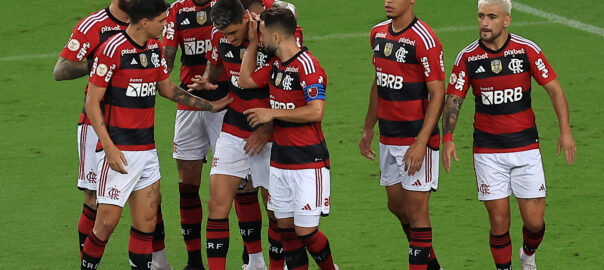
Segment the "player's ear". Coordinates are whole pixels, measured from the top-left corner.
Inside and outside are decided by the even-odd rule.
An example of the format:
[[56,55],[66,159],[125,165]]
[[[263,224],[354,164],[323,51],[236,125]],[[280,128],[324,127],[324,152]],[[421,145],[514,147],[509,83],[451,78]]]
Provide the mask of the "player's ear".
[[509,27],[509,26],[511,23],[512,19],[510,14],[506,14],[504,21],[504,26],[505,28]]

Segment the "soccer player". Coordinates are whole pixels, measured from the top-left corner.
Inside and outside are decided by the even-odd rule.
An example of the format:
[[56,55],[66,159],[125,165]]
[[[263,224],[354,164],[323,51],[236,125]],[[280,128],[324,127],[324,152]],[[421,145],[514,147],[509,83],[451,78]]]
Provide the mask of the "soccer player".
[[[327,83],[327,77],[324,70],[307,48],[299,48],[296,39],[296,20],[293,13],[287,9],[271,8],[261,13],[259,27],[256,20],[250,21],[248,34],[249,42],[242,65],[239,83],[242,88],[257,89],[269,86],[271,108],[254,108],[244,111],[251,126],[274,122],[274,140],[271,151],[270,170],[270,199],[268,203],[268,209],[274,212],[281,233],[286,262],[289,269],[308,269],[307,249],[321,269],[339,269],[334,265],[327,237],[318,228],[321,215],[328,215],[330,206],[330,159],[321,126],[325,108],[325,91]],[[261,66],[257,65],[256,57],[259,49],[258,26],[260,30],[261,39],[267,53],[277,56]],[[247,17],[252,17],[248,10]]]
[[[205,110],[218,111],[233,99],[225,98],[216,102],[210,102],[193,96],[169,81],[168,72],[161,45],[158,40],[166,23],[166,11],[170,5],[161,0],[129,0],[126,10],[130,19],[130,23],[126,30],[114,35],[101,45],[96,52],[91,70],[86,101],[86,112],[99,138],[97,158],[99,162],[98,214],[94,227],[85,241],[82,253],[81,269],[96,269],[101,259],[106,243],[118,222],[124,205],[129,200],[132,219],[129,248],[130,264],[133,269],[151,269],[152,247],[153,232],[156,226],[157,210],[160,200],[159,181],[160,177],[159,166],[154,140],[154,107],[156,90],[165,97],[174,101]],[[204,88],[212,89],[217,87],[204,82]]]
[[[201,234],[202,210],[199,189],[203,164],[206,160],[206,156],[210,148],[215,149],[215,144],[221,129],[223,117],[226,111],[221,111],[216,113],[178,104],[175,122],[175,131],[173,145],[173,156],[176,160],[179,176],[180,210],[182,231],[188,254],[188,261],[185,269],[203,269],[201,250]],[[194,76],[205,72],[207,60],[206,53],[212,50],[211,39],[212,22],[210,18],[211,8],[216,0],[185,0],[174,2],[169,10],[167,20],[167,28],[163,36],[163,42],[168,69],[171,73],[178,47],[182,49],[180,74],[181,88],[191,83]],[[228,87],[225,74],[217,83],[220,87],[213,91],[191,91],[192,94],[211,101],[220,100],[228,94]]]
[[478,0],[479,39],[471,43],[458,54],[449,82],[443,118],[443,164],[447,173],[451,167],[451,156],[458,161],[452,134],[456,125],[460,107],[471,85],[475,98],[475,107],[473,156],[479,201],[483,201],[488,212],[491,229],[489,240],[493,257],[497,270],[511,269],[512,251],[509,229],[510,225],[510,213],[509,196],[513,193],[517,200],[523,222],[523,247],[519,250],[523,270],[536,269],[534,254],[542,240],[545,230],[544,218],[546,186],[534,113],[531,107],[531,75],[546,91],[550,97],[559,122],[560,132],[558,143],[558,153],[564,148],[567,163],[572,165],[576,151],[569,123],[569,112],[566,97],[554,71],[546,59],[540,47],[530,40],[506,31],[511,22],[511,0]]
[[[89,74],[93,56],[99,46],[110,37],[119,32],[126,29],[129,19],[124,9],[128,0],[113,0],[108,7],[92,14],[81,21],[77,24],[67,44],[61,53],[54,69],[54,76],[57,81],[75,79]],[[79,158],[78,188],[84,191],[84,207],[78,223],[79,247],[81,252],[86,237],[94,225],[96,217],[96,195],[98,175],[95,151],[98,138],[90,123],[85,111],[83,109],[78,123],[77,135]],[[158,210],[158,222],[154,236],[154,264],[161,269],[170,269],[165,255],[163,222],[161,218],[161,210]]]
[[435,191],[438,187],[440,134],[437,126],[444,100],[444,74],[443,49],[433,30],[424,22],[415,17],[413,9],[416,0],[384,0],[384,6],[388,20],[374,26],[370,35],[370,40],[373,51],[373,62],[376,74],[371,89],[369,106],[359,147],[362,155],[371,160],[375,159],[375,153],[371,147],[375,124],[379,119],[380,142],[379,147],[381,179],[380,184],[385,187],[388,198],[388,208],[400,221],[409,242],[409,269],[439,269],[440,267],[432,247],[432,230],[429,215],[429,199],[431,191]]

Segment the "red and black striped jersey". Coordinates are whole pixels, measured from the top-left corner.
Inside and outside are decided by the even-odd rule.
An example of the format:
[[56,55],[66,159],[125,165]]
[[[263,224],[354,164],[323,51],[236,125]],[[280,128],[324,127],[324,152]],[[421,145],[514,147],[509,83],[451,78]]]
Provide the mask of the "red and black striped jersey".
[[[233,100],[229,105],[223,121],[222,131],[238,137],[246,139],[255,129],[250,126],[247,121],[247,116],[242,113],[249,108],[269,108],[269,88],[252,90],[248,89],[241,89],[238,83],[241,65],[244,54],[249,42],[245,41],[239,47],[233,46],[215,27],[212,31],[212,50],[209,59],[214,65],[223,66],[228,77],[229,89],[232,94]],[[268,55],[261,46],[258,51],[257,58],[257,65],[262,66],[269,60]],[[301,27],[300,32],[296,32],[296,38],[301,39]]]
[[474,41],[460,52],[457,56],[449,82],[447,93],[465,98],[468,90],[471,85],[475,97],[474,148],[474,153],[491,153],[514,152],[540,148],[534,113],[531,106],[531,75],[541,85],[547,84],[556,78],[556,74],[546,59],[540,47],[530,40],[511,33],[501,50],[493,51],[485,46],[478,40]]
[[[105,8],[90,15],[79,22],[75,27],[71,35],[67,44],[62,51],[60,56],[71,61],[83,61],[87,59],[91,65],[94,54],[98,47],[110,37],[127,28],[128,23],[120,21],[110,13],[109,8]],[[78,124],[90,124],[83,108]],[[87,89],[86,87],[85,94]]]
[[[203,5],[199,5],[193,0],[180,0],[173,3],[168,13],[166,30],[163,35],[163,45],[176,48],[181,47],[181,61],[180,78],[182,85],[186,89],[186,85],[191,83],[191,79],[196,75],[202,75],[205,70],[207,61],[206,57],[206,53],[212,51],[211,36],[212,27],[211,15],[211,7],[215,4],[216,0],[212,0]],[[223,98],[228,94],[228,90],[225,76],[225,85],[214,91],[193,91],[192,94],[208,100],[217,100]],[[178,109],[183,110],[200,110],[184,105],[178,103]]]
[[[423,125],[429,100],[427,82],[439,80],[444,80],[444,66],[442,46],[432,29],[424,22],[415,18],[408,27],[398,32],[393,31],[391,20],[385,21],[373,27],[371,33],[370,40],[373,51],[373,63],[375,67],[378,98],[378,117],[380,133],[380,142],[389,145],[409,145],[413,144]],[[435,149],[439,148],[440,133],[436,126],[429,139],[428,146]]]
[[[305,47],[300,52],[285,62],[281,62],[278,58],[274,58],[267,64],[253,73],[252,78],[259,87],[269,87],[271,109],[293,109],[305,106],[313,100],[325,100],[325,91],[327,83],[327,75],[317,60]],[[306,169],[330,167],[329,155],[321,125],[321,122],[296,123],[279,120],[274,120],[273,141],[271,156],[271,166],[284,169]]]
[[125,31],[113,36],[100,46],[96,53],[90,76],[89,82],[106,90],[102,105],[106,127],[112,141],[120,150],[129,151],[143,151],[155,148],[154,136],[155,100],[157,83],[169,78],[166,62],[163,53],[163,48],[159,40],[149,39],[144,46],[136,44]]

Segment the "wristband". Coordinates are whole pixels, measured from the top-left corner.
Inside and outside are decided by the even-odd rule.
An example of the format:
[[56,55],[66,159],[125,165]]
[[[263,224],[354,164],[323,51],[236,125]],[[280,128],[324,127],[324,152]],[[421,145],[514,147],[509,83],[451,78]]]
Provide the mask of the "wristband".
[[453,138],[452,133],[447,133],[443,135],[442,143],[443,141],[443,143],[449,141],[453,141]]

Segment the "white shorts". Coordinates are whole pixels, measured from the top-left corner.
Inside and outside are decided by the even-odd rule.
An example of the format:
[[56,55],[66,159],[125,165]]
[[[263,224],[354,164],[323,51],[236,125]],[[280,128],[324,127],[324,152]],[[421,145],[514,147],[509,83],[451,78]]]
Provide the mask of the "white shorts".
[[293,217],[295,225],[301,227],[315,227],[319,225],[319,220],[321,215],[328,215],[330,208],[330,170],[326,168],[290,170],[270,167],[270,183],[268,209],[274,211],[275,215],[277,219],[289,218]]
[[479,200],[483,201],[500,199],[508,197],[513,193],[516,198],[540,198],[546,196],[546,185],[540,150],[534,149],[520,152],[504,153],[474,154],[474,165],[476,176],[478,196]]
[[242,178],[247,178],[250,174],[254,188],[261,186],[268,189],[269,185],[269,178],[270,156],[272,143],[268,142],[260,153],[251,156],[245,153],[244,148],[246,141],[239,137],[223,132],[221,132],[216,143],[216,148],[212,160],[210,175],[219,174],[234,176]]
[[400,183],[405,190],[426,192],[427,191],[436,191],[438,187],[439,171],[439,151],[426,147],[426,154],[421,167],[414,175],[409,176],[405,168],[403,157],[410,146],[387,145],[380,143],[379,147],[380,155],[380,169],[381,173],[380,184],[383,186],[390,186]]
[[77,187],[82,190],[87,190],[96,191],[98,186],[97,183],[98,174],[97,167],[96,147],[98,142],[98,137],[91,125],[80,124],[77,129],[78,152],[79,156],[79,170]]
[[99,188],[97,194],[97,204],[109,204],[124,207],[132,192],[143,189],[153,184],[161,178],[159,162],[156,149],[144,151],[122,151],[129,165],[124,167],[128,174],[122,174],[111,169],[105,158],[105,151],[97,152],[97,157],[99,161],[99,165],[98,170],[100,171],[99,182]]
[[175,121],[175,127],[173,145],[173,158],[181,160],[205,160],[210,147],[215,150],[216,141],[220,133],[224,116],[226,110],[217,113],[213,113],[208,111],[177,110]]

